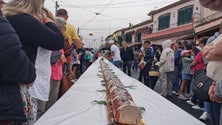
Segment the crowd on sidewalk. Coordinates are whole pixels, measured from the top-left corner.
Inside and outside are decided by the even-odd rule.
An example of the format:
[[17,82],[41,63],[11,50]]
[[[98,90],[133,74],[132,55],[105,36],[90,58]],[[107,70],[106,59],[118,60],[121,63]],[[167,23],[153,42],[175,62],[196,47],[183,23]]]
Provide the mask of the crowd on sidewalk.
[[[150,41],[144,41],[142,47],[138,49],[123,41],[120,49],[114,44],[114,40],[109,40],[110,50],[111,52],[108,58],[116,67],[120,68],[127,74],[131,77],[131,70],[137,70],[137,67],[139,67],[139,76],[138,80],[140,81],[164,97],[171,96],[173,94],[177,95],[179,99],[184,100],[191,105],[194,110],[203,110],[203,114],[198,119],[204,120],[211,119],[213,125],[219,125],[220,117],[220,110],[221,104],[217,102],[213,101],[208,101],[204,100],[196,94],[193,91],[192,87],[195,82],[195,78],[199,73],[204,72],[208,72],[205,74],[215,81],[220,81],[220,75],[215,75],[215,73],[220,73],[221,68],[222,64],[216,64],[212,65],[210,60],[207,59],[204,55],[204,49],[207,45],[211,46],[211,43],[219,36],[222,29],[222,22],[220,26],[220,31],[216,32],[215,35],[210,37],[206,36],[200,38],[199,41],[184,41],[182,42],[178,41],[174,42],[171,40],[167,40],[162,43],[162,47],[157,49],[155,46],[152,46]],[[161,74],[158,76],[153,76],[148,73],[153,70],[158,72]]]

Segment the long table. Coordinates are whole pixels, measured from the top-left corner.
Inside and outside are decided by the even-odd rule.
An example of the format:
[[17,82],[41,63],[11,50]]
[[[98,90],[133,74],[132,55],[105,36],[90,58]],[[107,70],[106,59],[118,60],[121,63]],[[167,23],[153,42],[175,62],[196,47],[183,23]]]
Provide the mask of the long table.
[[[68,91],[34,124],[37,125],[107,125],[108,123],[106,109],[105,105],[99,105],[91,102],[97,100],[105,100],[105,93],[99,92],[96,90],[103,90],[104,88],[101,84],[102,77],[100,79],[98,76],[100,69],[99,59],[93,63],[87,70]],[[169,101],[152,90],[147,87],[143,84],[137,80],[126,75],[107,60],[105,61],[109,66],[121,80],[125,86],[135,85],[138,86],[134,89],[128,89],[128,90],[137,106],[143,107],[147,110],[143,114],[143,118],[147,125],[205,125],[203,123]]]

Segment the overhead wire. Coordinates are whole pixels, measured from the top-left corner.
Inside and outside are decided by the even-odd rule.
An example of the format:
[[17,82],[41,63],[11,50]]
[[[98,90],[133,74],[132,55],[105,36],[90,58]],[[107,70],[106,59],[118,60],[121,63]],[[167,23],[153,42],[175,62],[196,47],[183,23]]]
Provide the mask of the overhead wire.
[[[132,4],[132,3],[141,3],[141,2],[145,2],[144,0],[143,1],[133,1],[133,2],[120,2],[120,3],[113,3],[113,4],[109,4],[109,6],[112,6],[112,5],[121,5],[121,4]],[[96,4],[93,4],[93,5],[79,5],[79,7],[99,7],[100,6],[100,7],[103,7],[107,5],[96,5]],[[146,2],[148,2],[146,1]]]
[[[99,13],[99,15],[103,15],[101,13],[115,0],[109,0],[111,1],[107,4],[105,5],[107,6],[103,7],[103,8],[97,15],[97,12],[96,12],[82,8],[82,7],[72,4],[71,4],[67,2],[62,1],[62,2],[67,3],[76,7],[77,8],[82,9],[82,10],[90,12],[95,14],[93,17],[84,24],[81,26],[79,27],[84,27],[85,26],[95,19]],[[103,16],[105,16],[104,14]]]
[[[131,5],[117,6],[115,6],[120,4],[113,4],[108,7],[111,8],[125,8],[129,7],[142,6],[152,5],[159,4],[167,3],[176,2],[174,1],[166,1],[164,2],[149,3],[145,4]],[[78,5],[78,7],[83,8],[102,8],[105,6],[103,5]],[[71,7],[74,5],[72,4],[67,4],[69,5],[63,5],[63,6],[67,7]],[[128,3],[124,3],[126,4],[130,4],[129,1]],[[141,0],[140,2],[142,2]],[[134,3],[136,3],[135,1]],[[76,4],[75,6],[77,6]]]
[[[97,13],[93,18],[90,19],[92,20],[90,20],[86,23],[81,26],[82,27],[86,26],[88,24],[92,21],[97,17]],[[110,4],[115,0],[109,0],[111,1],[107,4],[108,5],[104,7],[99,13],[101,14],[109,5]]]
[[[66,7],[68,6],[77,8],[91,13],[95,14],[92,18],[82,25],[80,26],[81,28],[81,30],[87,30],[85,31],[95,30],[100,31],[107,30],[111,30],[110,28],[106,28],[102,29],[104,28],[88,29],[82,27],[84,27],[94,20],[99,14],[101,16],[102,16],[111,18],[121,20],[130,20],[125,18],[120,18],[112,16],[107,15],[102,13],[106,8],[121,8],[134,7],[145,6],[157,4],[169,3],[170,2],[176,2],[174,1],[170,1],[160,2],[145,4],[130,5],[130,4],[141,3],[145,1],[130,2],[126,2],[112,3],[114,1],[112,0],[107,4],[105,5],[77,5],[70,3],[66,1],[60,0],[61,3],[65,3],[62,5],[62,4],[59,6],[66,6]],[[86,8],[103,8],[99,13],[91,10]],[[120,29],[118,28],[111,28],[114,29]],[[98,13],[98,15],[97,15],[96,13]],[[53,1],[55,0],[51,0]],[[65,4],[67,5],[64,5]]]
[[[174,2],[172,1],[167,1],[165,2],[152,3],[148,4],[138,5],[127,6],[115,7],[109,6],[109,8],[120,8],[129,7],[144,6],[158,4],[165,3]],[[96,12],[89,10],[84,8],[79,5],[78,6],[67,2],[62,1],[67,4],[71,7],[75,7],[81,9],[85,11],[91,12],[91,13],[95,14]],[[119,20],[125,20],[129,21],[130,19],[116,17],[100,13],[101,16],[107,17]],[[135,17],[132,19],[137,18],[139,17]],[[137,3],[135,2],[130,2],[133,3]],[[67,6],[65,5],[60,5],[63,6]],[[143,1],[139,1],[137,2],[141,2]],[[122,4],[124,3],[120,3],[118,4]],[[97,6],[96,8],[98,8]]]

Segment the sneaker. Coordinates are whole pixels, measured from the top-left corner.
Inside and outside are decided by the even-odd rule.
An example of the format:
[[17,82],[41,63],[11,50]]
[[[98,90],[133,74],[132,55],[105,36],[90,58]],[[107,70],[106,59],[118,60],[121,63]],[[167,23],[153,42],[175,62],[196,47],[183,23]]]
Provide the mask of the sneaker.
[[73,84],[77,81],[72,79],[71,82]]
[[203,112],[203,113],[199,118],[200,120],[207,121],[205,120],[209,119],[209,113],[207,112]]
[[172,94],[179,95],[176,91],[172,91]]
[[192,97],[189,95],[191,94],[186,93],[183,95],[188,98]]
[[191,107],[194,109],[199,110],[205,110],[197,105],[195,105]]
[[186,102],[191,105],[194,106],[195,105],[191,100],[187,100]]
[[184,94],[179,94],[178,98],[183,100],[187,100],[188,98],[183,95]]

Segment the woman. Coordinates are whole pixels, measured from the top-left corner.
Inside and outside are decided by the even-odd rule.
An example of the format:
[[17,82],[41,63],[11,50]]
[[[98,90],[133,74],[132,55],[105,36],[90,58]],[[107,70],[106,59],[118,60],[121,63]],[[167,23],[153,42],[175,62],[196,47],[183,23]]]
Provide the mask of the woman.
[[182,62],[182,79],[179,91],[179,95],[178,98],[183,100],[187,100],[189,96],[189,88],[188,88],[192,77],[190,67],[191,62],[192,64],[193,59],[191,57],[191,50],[184,50],[181,52]]
[[[6,125],[10,124],[15,121],[20,122],[25,122],[26,118],[24,113],[24,109],[22,99],[20,94],[19,85],[24,84],[29,85],[34,81],[36,77],[35,70],[34,66],[25,53],[23,49],[22,51],[22,46],[18,36],[7,20],[2,16],[1,9],[0,11],[0,39],[1,43],[0,48],[0,59],[1,57],[0,66],[0,119],[0,125]],[[3,3],[1,2],[4,2],[0,0],[0,7],[1,7]]]
[[[201,51],[199,51],[194,58],[193,62],[190,65],[191,71],[193,76],[194,76],[191,81],[190,91],[190,95],[192,96],[191,102],[194,104],[198,103],[197,102],[198,97],[193,93],[192,88],[195,78],[196,75],[201,72],[206,68],[206,64],[204,63],[203,56]],[[198,105],[192,106],[192,108],[196,109],[200,109],[204,107],[204,102],[201,100],[199,100]],[[207,39],[206,37],[202,37],[199,42],[200,43],[200,47],[202,47],[201,50],[203,47],[206,43]]]
[[[33,86],[29,90],[32,98],[34,115],[31,122],[35,122],[37,118],[37,109],[38,105],[37,100],[47,101],[49,94],[50,73],[51,75],[50,62],[50,58],[51,52],[47,50],[53,50],[53,51],[62,49],[64,45],[64,39],[63,35],[50,18],[48,18],[46,13],[43,9],[44,0],[12,0],[4,7],[3,12],[13,27],[16,31],[20,39],[24,49],[31,61],[35,64],[37,76]],[[44,107],[46,106],[41,106]]]
[[154,90],[158,92],[161,95],[165,97],[168,95],[172,95],[172,83],[171,79],[172,73],[174,70],[174,52],[171,48],[170,49],[172,40],[167,40],[162,43],[163,50],[162,53],[160,57],[160,61],[155,64],[155,65],[159,66],[160,75],[155,86]]
[[[55,64],[51,65],[51,69],[52,73],[51,72],[50,88],[49,99],[47,103],[46,104],[46,110],[47,110],[57,101],[59,92],[60,85],[62,77],[63,72],[62,71],[62,66],[64,62],[65,64],[66,60],[64,53],[64,50],[62,49],[58,51],[62,54],[61,55],[59,59]],[[56,17],[55,19],[55,23],[57,27],[61,30],[62,33],[64,33],[66,28],[66,22],[63,18],[59,17]]]

